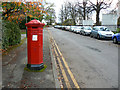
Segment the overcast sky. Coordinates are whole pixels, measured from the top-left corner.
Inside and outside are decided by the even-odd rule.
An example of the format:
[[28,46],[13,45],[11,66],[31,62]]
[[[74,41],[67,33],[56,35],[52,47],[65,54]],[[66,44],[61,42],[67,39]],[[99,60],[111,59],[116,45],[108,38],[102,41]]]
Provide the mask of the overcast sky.
[[[56,21],[59,22],[58,15],[59,17],[61,5],[65,3],[63,2],[69,1],[73,3],[78,2],[76,1],[82,2],[84,0],[46,0],[46,2],[54,3],[55,7],[54,7],[56,14],[57,17]],[[112,9],[110,10],[114,9],[118,1],[119,0],[113,0],[111,7],[109,9]],[[103,14],[107,13],[104,11],[103,10],[100,14],[100,21],[102,18],[102,14]],[[95,12],[92,17],[92,19],[95,21],[96,16],[95,18]],[[90,0],[93,1],[95,3],[96,0]],[[104,1],[108,1],[110,0],[106,0]],[[107,12],[108,9],[106,10]]]

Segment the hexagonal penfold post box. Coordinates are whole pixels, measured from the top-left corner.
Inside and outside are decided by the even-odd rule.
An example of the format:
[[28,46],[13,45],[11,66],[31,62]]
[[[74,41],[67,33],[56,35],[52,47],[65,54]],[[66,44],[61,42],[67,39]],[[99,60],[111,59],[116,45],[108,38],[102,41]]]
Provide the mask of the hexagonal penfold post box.
[[29,68],[31,70],[39,70],[43,68],[44,68],[43,61],[43,26],[46,25],[42,23],[38,20],[34,19],[35,20],[32,20],[29,22],[25,24],[27,28],[27,51],[28,59],[27,68]]

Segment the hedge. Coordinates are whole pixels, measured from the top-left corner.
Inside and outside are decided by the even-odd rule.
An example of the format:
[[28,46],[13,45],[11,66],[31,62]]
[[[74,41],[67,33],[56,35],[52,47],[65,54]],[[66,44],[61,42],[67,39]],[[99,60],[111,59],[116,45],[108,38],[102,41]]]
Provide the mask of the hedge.
[[10,46],[19,44],[21,41],[21,36],[20,29],[18,25],[12,22],[6,21],[2,21],[2,49],[6,49],[5,50]]

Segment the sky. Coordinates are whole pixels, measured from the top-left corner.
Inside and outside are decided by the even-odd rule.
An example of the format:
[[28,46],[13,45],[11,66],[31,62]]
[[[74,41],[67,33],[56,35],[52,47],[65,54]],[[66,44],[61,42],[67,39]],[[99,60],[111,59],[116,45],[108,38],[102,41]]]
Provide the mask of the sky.
[[[58,17],[59,17],[61,5],[65,3],[63,2],[69,1],[73,3],[78,2],[76,1],[82,2],[84,0],[46,0],[46,2],[54,3],[55,7],[54,7],[56,14],[56,18],[57,16],[56,21],[57,22],[59,22],[60,21]],[[119,0],[113,0],[111,7],[109,9],[102,11],[101,10],[100,17],[100,21],[102,18],[102,14],[105,14],[107,12],[105,11],[111,10],[115,8],[118,1]],[[95,23],[96,17],[95,12],[92,16],[92,18],[94,21]],[[90,0],[94,3],[95,3],[96,0]],[[104,1],[108,1],[110,0],[106,0]]]

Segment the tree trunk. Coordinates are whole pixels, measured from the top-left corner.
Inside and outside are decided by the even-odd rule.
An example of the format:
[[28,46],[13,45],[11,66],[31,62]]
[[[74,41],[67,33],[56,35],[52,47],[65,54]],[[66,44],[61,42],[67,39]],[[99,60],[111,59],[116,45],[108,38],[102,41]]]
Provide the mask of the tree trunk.
[[86,20],[86,14],[85,5],[84,7],[84,15],[83,19]]
[[67,20],[67,14],[65,17],[65,20]]
[[50,25],[52,25],[52,20],[50,18]]
[[100,24],[99,17],[100,11],[98,11],[100,10],[96,11],[96,25],[99,26]]
[[74,25],[76,25],[75,18],[73,20]]
[[83,19],[86,20],[86,3],[87,5],[86,1],[83,0],[83,15],[84,13]]

